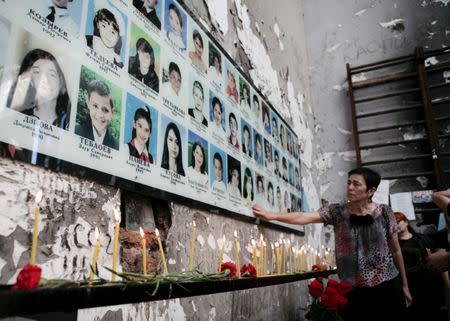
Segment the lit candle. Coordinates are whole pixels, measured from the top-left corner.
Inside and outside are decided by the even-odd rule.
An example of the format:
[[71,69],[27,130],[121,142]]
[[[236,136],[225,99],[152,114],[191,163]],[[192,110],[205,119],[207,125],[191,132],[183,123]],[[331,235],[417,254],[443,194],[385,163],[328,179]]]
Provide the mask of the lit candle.
[[287,241],[287,242],[289,258],[289,272],[293,273],[292,264],[292,246],[290,240]]
[[276,273],[277,275],[280,274],[281,265],[280,254],[280,247],[278,242],[275,242],[276,252]]
[[240,266],[239,249],[239,244],[237,235],[237,231],[235,229],[234,234],[235,252],[235,256],[237,272],[237,277],[240,278]]
[[256,243],[254,239],[251,239],[252,249],[252,263],[255,268],[257,267],[257,263],[256,250]]
[[43,194],[42,190],[39,190],[35,197],[34,218],[34,222],[32,240],[31,255],[30,264],[35,264],[36,260],[36,256],[38,239],[38,235],[39,231],[38,230],[39,220],[40,208],[40,204]]
[[164,275],[167,275],[168,273],[167,265],[164,252],[163,249],[160,237],[159,231],[156,227],[155,230],[156,235],[160,251],[161,258],[163,266],[164,271]]
[[196,232],[196,224],[194,220],[192,223],[192,233],[190,250],[189,261],[189,266],[188,270],[190,271],[194,270],[193,269],[195,258]]
[[[113,272],[116,272],[117,267],[118,249],[118,244],[120,228],[120,221],[121,219],[119,210],[115,210],[114,213],[115,218],[114,231],[113,255],[113,264],[112,268]],[[113,281],[114,282],[116,278],[116,274],[112,272],[112,277],[111,281]]]
[[274,245],[271,241],[270,243],[271,248],[272,252],[271,265],[271,271],[273,275],[275,270],[275,264],[274,266],[275,260],[275,252]]
[[99,255],[100,249],[100,235],[99,231],[97,227],[95,227],[95,237],[96,241],[95,245],[92,259],[90,276],[89,281],[89,286],[91,286],[94,279],[94,270],[97,271],[97,263]]
[[282,266],[281,267],[281,273],[284,274],[286,270],[286,247],[285,245],[286,241],[284,240],[280,240],[281,246],[281,257],[282,255],[281,262]]
[[142,250],[142,259],[143,257],[142,266],[143,274],[146,275],[147,273],[147,257],[146,240],[144,231],[141,226],[140,229],[141,240]]
[[262,275],[266,275],[267,272],[266,267],[266,262],[267,250],[267,246],[266,246],[267,244],[264,240],[263,242],[263,268]]
[[259,249],[260,254],[259,259],[258,266],[259,270],[258,272],[258,276],[263,275],[263,271],[262,273],[263,267],[263,236],[264,235],[260,234]]
[[223,237],[221,249],[219,256],[219,258],[218,271],[221,272],[221,267],[223,259],[224,251],[225,249],[226,239],[224,234]]

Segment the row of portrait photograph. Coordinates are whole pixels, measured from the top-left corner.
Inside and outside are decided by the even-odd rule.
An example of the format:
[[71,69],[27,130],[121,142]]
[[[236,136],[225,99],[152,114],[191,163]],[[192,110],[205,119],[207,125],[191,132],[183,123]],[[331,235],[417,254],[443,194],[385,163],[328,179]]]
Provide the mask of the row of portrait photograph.
[[[288,210],[298,208],[302,198],[296,198],[300,189],[300,166],[295,136],[281,118],[253,91],[253,102],[233,104],[234,94],[228,95],[227,85],[223,91],[196,68],[186,63],[169,48],[163,56],[165,43],[158,44],[143,28],[131,22],[130,49],[127,79],[112,77],[102,68],[104,63],[97,63],[83,55],[74,57],[72,53],[58,49],[39,33],[35,34],[28,28],[14,24],[4,17],[0,17],[0,32],[6,35],[1,41],[11,49],[9,54],[0,59],[0,64],[4,67],[0,89],[0,109],[10,123],[0,131],[2,141],[9,143],[8,149],[17,156],[23,148],[22,158],[34,164],[58,170],[62,160],[68,161],[113,174],[124,160],[136,168],[135,172],[125,171],[119,176],[132,180],[140,180],[150,186],[167,190],[173,186],[180,195],[191,196],[197,194],[186,191],[185,185],[198,193],[208,191],[202,198],[207,203],[216,198],[223,202],[211,202],[215,205],[227,203],[230,198],[238,208],[246,207],[246,214],[253,202],[267,203],[268,207]],[[240,88],[237,95],[249,100],[251,86],[240,76],[238,85],[234,81],[234,89]],[[143,167],[152,178],[161,171],[168,184],[159,184],[158,180],[136,178],[146,176]],[[221,53],[209,42],[209,52],[217,51],[221,60]],[[145,91],[136,83],[148,87]],[[79,151],[80,160],[73,156]],[[217,196],[209,199],[208,192]],[[23,119],[13,114],[22,114]],[[183,91],[185,96],[177,97]],[[81,152],[90,150],[82,156]]]

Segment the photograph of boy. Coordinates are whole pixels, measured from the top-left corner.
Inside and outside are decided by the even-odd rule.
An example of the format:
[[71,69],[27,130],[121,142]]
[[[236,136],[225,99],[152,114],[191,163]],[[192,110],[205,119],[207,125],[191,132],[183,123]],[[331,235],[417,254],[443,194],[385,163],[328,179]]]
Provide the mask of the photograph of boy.
[[216,47],[210,42],[209,43],[209,61],[208,76],[210,80],[220,88],[223,86],[222,60],[222,57],[220,53]]
[[209,155],[211,172],[210,170],[210,179],[212,188],[220,192],[225,193],[226,189],[226,184],[224,179],[224,175],[227,171],[227,162],[226,164],[227,157],[225,153],[221,150],[215,146],[211,144],[210,147],[210,151]]
[[208,185],[209,181],[208,170],[208,142],[203,138],[191,131],[189,131],[188,136],[188,165],[187,176],[191,179],[203,185]]
[[149,20],[156,28],[160,30],[161,28],[161,22],[159,16],[161,15],[160,10],[161,12],[161,6],[158,6],[159,1],[157,0],[133,0],[133,6],[145,16],[145,18]]
[[155,40],[134,24],[132,24],[131,30],[128,72],[130,75],[146,85],[156,92],[159,92],[159,66],[160,47]]
[[203,86],[199,80],[194,80],[192,84],[192,94],[190,97],[190,104],[192,107],[188,109],[188,113],[190,117],[200,123],[204,126],[208,126],[208,121],[204,114],[205,102],[205,91]]
[[185,99],[185,82],[187,85],[187,81],[184,79],[185,73],[180,69],[183,64],[176,61],[177,60],[170,59],[163,69],[163,76],[162,80],[161,93],[163,97],[169,100],[180,108],[185,109],[186,100]]
[[168,0],[165,5],[165,24],[166,36],[169,42],[177,49],[181,51],[186,51],[186,31],[187,19],[186,15],[178,5],[174,1]]
[[98,144],[102,144],[117,150],[119,149],[120,121],[121,99],[121,89],[101,77],[94,72],[82,66],[80,77],[80,90],[75,131],[76,134],[94,141]]
[[81,14],[83,2],[78,0],[75,1],[71,0],[39,0],[33,2],[32,6],[35,7],[36,11],[47,18],[51,22],[56,26],[62,30],[63,30],[72,36],[78,39],[79,34]]
[[124,48],[127,32],[126,28],[127,22],[127,17],[120,11],[109,0],[92,0],[89,2],[86,32],[86,43],[88,47],[94,49],[98,54],[111,61],[120,68],[122,68],[124,64]]
[[228,164],[228,195],[237,198],[241,198],[241,165],[239,161],[229,155],[227,160]]
[[124,137],[123,142],[128,145],[124,150],[128,151],[129,155],[149,163],[154,164],[156,160],[157,145],[158,113],[156,109],[150,106],[134,96],[128,93],[126,103],[126,109]]

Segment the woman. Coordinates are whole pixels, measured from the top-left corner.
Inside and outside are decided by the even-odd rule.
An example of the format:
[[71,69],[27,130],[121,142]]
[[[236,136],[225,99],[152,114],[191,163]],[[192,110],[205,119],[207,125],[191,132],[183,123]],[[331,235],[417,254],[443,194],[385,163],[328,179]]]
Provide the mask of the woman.
[[441,320],[439,314],[441,305],[445,304],[444,283],[448,288],[449,281],[447,272],[440,274],[435,274],[428,268],[426,259],[428,255],[428,251],[436,249],[431,239],[424,235],[415,232],[406,216],[400,212],[394,213],[398,226],[398,235],[402,252],[404,259],[406,272],[410,289],[414,299],[408,310],[408,320]]
[[205,161],[206,157],[204,149],[200,142],[196,141],[192,146],[191,159],[190,165],[188,168],[188,176],[193,179],[202,184],[207,185],[209,180],[208,179],[208,174],[206,170],[206,163]]
[[235,76],[229,69],[227,70],[228,84],[226,88],[226,92],[227,96],[231,98],[235,103],[238,103],[239,99],[238,97],[238,93],[236,87],[236,83]]
[[129,155],[140,159],[146,162],[153,164],[153,158],[149,151],[149,147],[150,137],[152,130],[152,123],[150,111],[148,107],[144,106],[145,107],[138,108],[135,112],[133,124],[132,138],[128,144],[129,150]]
[[122,46],[121,34],[124,30],[120,31],[120,26],[124,26],[118,22],[121,21],[120,13],[116,12],[117,17],[108,9],[102,8],[96,12],[93,23],[94,30],[93,35],[86,35],[87,46],[93,49],[104,57],[114,62],[114,64],[121,68],[124,66],[120,55]]
[[[67,130],[69,126],[71,104],[64,75],[59,65],[54,56],[50,53],[41,49],[33,49],[26,54],[22,61],[17,79],[13,84],[7,98],[6,106],[29,116],[35,117],[48,124]],[[29,161],[32,160],[32,164],[38,164],[47,168],[59,169],[62,161],[34,152],[24,151],[25,155],[21,157],[18,155],[14,155]]]
[[244,172],[244,178],[243,185],[244,183],[243,195],[245,202],[249,205],[251,205],[253,201],[254,197],[253,188],[253,179],[251,171],[249,168],[246,168]]
[[136,44],[136,55],[129,58],[129,74],[143,83],[155,91],[159,93],[159,80],[158,76],[155,71],[155,58],[153,48],[147,40],[143,38],[139,38]]
[[381,320],[386,319],[403,320],[405,300],[409,305],[412,299],[409,289],[401,250],[398,239],[397,224],[392,210],[386,205],[375,203],[371,201],[381,179],[379,174],[368,168],[357,168],[348,172],[347,193],[347,204],[333,204],[315,211],[303,213],[299,212],[294,212],[287,214],[267,212],[258,205],[253,205],[253,211],[256,216],[266,220],[277,220],[285,223],[302,225],[316,223],[332,224],[334,228],[336,259],[337,269],[340,280],[351,283],[353,288],[349,295],[348,307],[344,312],[344,320],[348,321],[359,320]]
[[194,45],[194,51],[189,52],[189,57],[194,65],[203,73],[207,73],[207,69],[206,65],[203,60],[203,51],[204,49],[203,44],[203,40],[200,33],[195,29],[192,36]]
[[249,89],[247,84],[243,83],[242,85],[241,94],[241,98],[240,105],[243,110],[251,110],[250,103]]
[[240,181],[240,171],[236,165],[232,166],[230,166],[229,174],[228,187],[228,191],[229,195],[234,197],[236,198],[240,198],[241,196]]
[[221,102],[217,97],[213,97],[211,104],[212,108],[212,120],[213,120],[211,128],[213,132],[223,138],[225,137],[225,131],[222,124],[223,122],[223,114],[224,112],[223,107]]
[[170,31],[167,31],[167,37],[170,42],[178,49],[184,51],[186,47],[183,39],[182,38],[183,22],[181,14],[179,10],[173,2],[169,6],[169,13]]
[[252,157],[252,153],[251,138],[250,129],[248,125],[246,123],[243,127],[243,135],[242,148],[242,152],[246,155],[251,158]]
[[222,87],[223,82],[222,69],[221,56],[217,51],[216,49],[211,49],[214,48],[210,46],[210,52],[213,51],[210,55],[210,65],[208,71],[208,75],[212,82],[214,82],[217,86]]
[[185,177],[185,172],[183,167],[182,156],[182,145],[181,136],[178,127],[171,121],[167,126],[163,142],[164,144],[161,165],[162,168],[172,171]]
[[206,118],[203,113],[204,101],[204,94],[203,87],[200,82],[196,80],[193,84],[193,93],[192,97],[194,105],[194,108],[189,108],[188,110],[188,114],[193,118],[203,125],[208,127],[208,122]]

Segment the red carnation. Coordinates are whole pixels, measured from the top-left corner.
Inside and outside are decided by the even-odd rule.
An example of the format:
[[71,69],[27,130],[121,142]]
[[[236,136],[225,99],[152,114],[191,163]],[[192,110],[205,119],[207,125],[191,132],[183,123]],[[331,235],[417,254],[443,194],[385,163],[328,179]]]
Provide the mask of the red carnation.
[[344,281],[342,281],[339,283],[338,290],[341,295],[345,295],[351,291],[352,287],[353,286],[349,283]]
[[319,280],[315,280],[307,287],[309,288],[309,292],[312,297],[317,298],[322,294],[323,290],[323,286],[322,282],[318,281]]
[[41,276],[42,271],[40,267],[36,265],[28,264],[26,264],[19,273],[17,277],[16,283],[12,286],[12,290],[17,290],[32,289],[38,287]]
[[237,269],[235,264],[231,262],[226,262],[221,264],[221,272],[224,271],[228,270],[230,271],[228,275],[231,278],[236,278]]
[[240,271],[241,275],[242,276],[257,277],[257,272],[255,268],[252,264],[246,264],[242,266]]

